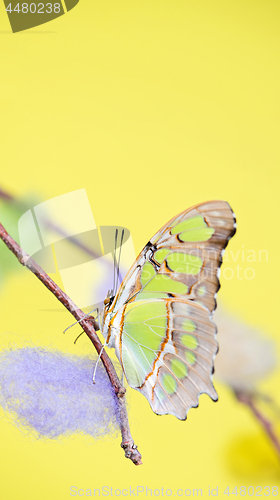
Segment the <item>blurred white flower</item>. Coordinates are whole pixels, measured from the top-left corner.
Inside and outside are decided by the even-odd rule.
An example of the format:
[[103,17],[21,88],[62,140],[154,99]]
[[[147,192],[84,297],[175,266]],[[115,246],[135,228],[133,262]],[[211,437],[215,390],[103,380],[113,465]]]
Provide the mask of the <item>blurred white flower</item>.
[[218,329],[218,335],[219,351],[215,360],[215,374],[216,378],[228,385],[234,390],[238,392],[254,392],[259,382],[274,370],[277,364],[276,348],[274,342],[266,337],[261,333],[253,328],[218,309],[214,316],[214,320]]

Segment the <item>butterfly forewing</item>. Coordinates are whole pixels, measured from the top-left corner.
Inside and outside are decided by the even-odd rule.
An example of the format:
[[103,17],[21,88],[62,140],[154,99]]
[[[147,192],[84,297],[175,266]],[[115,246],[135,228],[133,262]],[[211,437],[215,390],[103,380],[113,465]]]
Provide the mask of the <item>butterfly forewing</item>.
[[216,329],[211,319],[212,313],[216,306],[216,294],[219,288],[219,270],[222,260],[222,252],[235,231],[236,224],[234,215],[229,205],[222,201],[213,201],[196,206],[176,216],[158,231],[141,252],[125,278],[110,310],[113,316],[110,327],[116,332],[115,346],[129,384],[143,393],[149,401],[153,410],[159,414],[170,413],[181,419],[185,419],[189,408],[198,405],[198,394],[207,393],[212,399],[217,400],[217,395],[212,384],[213,360],[218,348],[215,337]]

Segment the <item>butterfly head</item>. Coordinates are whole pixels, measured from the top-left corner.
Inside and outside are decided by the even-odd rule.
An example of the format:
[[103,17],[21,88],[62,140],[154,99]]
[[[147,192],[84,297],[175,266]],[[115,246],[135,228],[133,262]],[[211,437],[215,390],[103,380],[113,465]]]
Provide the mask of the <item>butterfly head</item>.
[[114,294],[113,296],[113,290],[109,290],[107,294],[107,296],[105,300],[104,301],[104,308],[106,312],[108,311],[112,304],[114,300],[115,296]]

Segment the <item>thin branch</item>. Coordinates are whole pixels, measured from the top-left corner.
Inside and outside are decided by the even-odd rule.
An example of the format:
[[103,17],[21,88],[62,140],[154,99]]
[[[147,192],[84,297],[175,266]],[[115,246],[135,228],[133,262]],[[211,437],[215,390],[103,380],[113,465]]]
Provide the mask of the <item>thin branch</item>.
[[280,442],[271,422],[269,421],[267,417],[263,415],[257,407],[254,400],[255,399],[254,394],[250,394],[246,392],[235,391],[235,395],[238,401],[248,406],[256,418],[262,426],[264,430],[276,449],[280,459]]
[[10,194],[6,192],[0,187],[0,198],[5,200],[8,201],[14,201],[14,199]]
[[[0,238],[23,266],[27,267],[55,296],[74,317],[78,321],[80,321],[81,325],[93,344],[98,354],[99,354],[102,348],[102,344],[99,339],[94,328],[98,329],[98,325],[92,318],[86,317],[82,310],[78,308],[75,304],[58,286],[45,272],[15,241],[7,232],[4,227],[0,223]],[[118,404],[122,441],[121,445],[125,452],[125,456],[131,460],[136,465],[141,465],[141,455],[133,441],[130,430],[128,420],[125,401],[125,389],[122,385],[118,377],[114,367],[104,348],[101,357],[102,361],[115,392],[118,399]]]

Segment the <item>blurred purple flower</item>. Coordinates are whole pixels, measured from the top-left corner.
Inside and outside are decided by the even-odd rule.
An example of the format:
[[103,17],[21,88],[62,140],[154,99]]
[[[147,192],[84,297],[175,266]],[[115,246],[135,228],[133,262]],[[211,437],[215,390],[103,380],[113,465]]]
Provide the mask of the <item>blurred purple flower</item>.
[[17,425],[26,427],[40,437],[52,438],[77,433],[89,434],[95,438],[99,438],[111,432],[116,432],[118,426],[117,411],[117,405],[114,393],[107,375],[101,363],[98,364],[95,386],[92,382],[92,377],[95,360],[85,357],[71,355],[39,347],[25,347],[2,351],[0,355],[0,405],[10,414]]
[[253,327],[221,311],[221,308],[215,313],[214,320],[217,325],[218,329],[219,352],[215,361],[215,376],[236,391],[241,391],[254,392],[259,384],[263,379],[274,371],[277,366],[278,362],[275,345],[273,341],[262,332],[257,330]]

